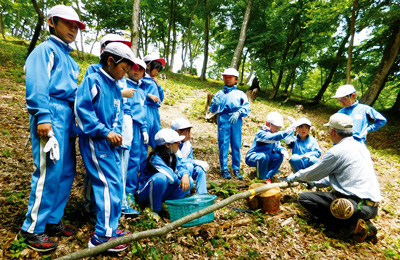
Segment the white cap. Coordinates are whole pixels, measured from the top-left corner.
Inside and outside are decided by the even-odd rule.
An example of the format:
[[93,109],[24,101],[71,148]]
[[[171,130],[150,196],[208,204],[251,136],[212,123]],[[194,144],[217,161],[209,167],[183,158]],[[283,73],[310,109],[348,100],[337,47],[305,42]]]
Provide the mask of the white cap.
[[192,128],[194,126],[185,118],[177,118],[171,122],[171,129],[176,130],[180,129],[179,130],[188,128]]
[[166,62],[165,59],[161,58],[158,56],[154,54],[148,54],[150,55],[146,55],[143,59],[144,62],[147,63],[148,63],[155,60],[155,61],[159,61],[160,62],[162,66],[164,66]]
[[347,85],[343,85],[338,88],[334,96],[330,97],[333,98],[337,98],[344,97],[351,94],[356,92],[356,90],[353,85],[345,84]]
[[239,72],[234,68],[228,68],[220,75],[225,76],[232,76],[239,77]]
[[133,62],[132,68],[137,70],[139,69],[138,66],[135,61],[136,59],[133,54],[132,50],[128,46],[123,43],[119,42],[110,42],[105,48],[103,54],[106,52],[114,54],[122,58],[128,59],[129,60]]
[[145,70],[146,70],[146,66],[147,67],[144,61],[138,58],[136,58],[135,61],[136,64],[141,67]]
[[131,42],[125,39],[121,36],[117,34],[107,34],[101,38],[100,42],[100,46],[106,45],[111,42],[121,42],[125,44],[129,47],[131,48],[132,44]]
[[56,5],[51,8],[48,13],[48,19],[52,18],[53,17],[57,17],[61,18],[65,20],[72,21],[79,23],[79,27],[81,30],[85,29],[86,25],[81,22],[78,15],[74,9],[70,6],[60,5]]
[[185,136],[181,136],[175,131],[171,129],[165,128],[167,129],[162,129],[156,133],[155,138],[156,145],[164,145],[167,143],[171,144],[177,142],[179,142],[185,139]]
[[277,112],[270,112],[267,116],[266,121],[278,127],[282,127],[284,126],[283,121],[283,116]]
[[325,126],[329,126],[336,129],[341,130],[352,130],[353,126],[353,121],[351,117],[345,114],[339,113],[334,113],[330,118],[329,122],[323,125]]
[[303,118],[299,119],[296,123],[296,127],[298,127],[304,124],[309,126],[311,127],[312,125],[310,120],[306,118]]

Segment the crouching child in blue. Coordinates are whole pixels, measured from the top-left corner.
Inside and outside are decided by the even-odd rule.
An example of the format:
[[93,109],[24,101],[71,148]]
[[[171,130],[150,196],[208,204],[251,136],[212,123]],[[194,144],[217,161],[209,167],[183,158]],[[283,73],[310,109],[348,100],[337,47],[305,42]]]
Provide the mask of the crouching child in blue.
[[155,136],[156,146],[148,156],[146,170],[140,174],[137,194],[137,198],[141,204],[151,208],[153,212],[159,214],[161,210],[161,203],[166,200],[180,199],[190,194],[190,190],[193,186],[193,180],[188,171],[177,158],[176,153],[178,152],[180,143],[186,136],[179,136],[177,132],[170,129],[161,129]]
[[[85,78],[78,89],[75,104],[75,111],[80,132],[79,145],[83,161],[91,182],[98,211],[94,234],[87,246],[91,248],[128,233],[118,229],[119,219],[121,215],[121,206],[123,187],[123,182],[121,172],[121,162],[117,147],[121,146],[123,140],[121,135],[123,120],[123,105],[122,96],[118,82],[135,64],[133,54],[129,47],[122,43],[116,42],[107,45],[101,56],[101,63],[103,67],[97,72],[91,74]],[[127,243],[107,250],[117,252],[127,249]]]

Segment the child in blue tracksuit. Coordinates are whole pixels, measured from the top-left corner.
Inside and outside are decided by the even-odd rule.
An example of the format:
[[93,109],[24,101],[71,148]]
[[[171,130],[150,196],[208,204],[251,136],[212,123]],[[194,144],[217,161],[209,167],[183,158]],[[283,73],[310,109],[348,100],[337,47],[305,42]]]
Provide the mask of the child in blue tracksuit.
[[[98,210],[97,221],[94,234],[87,246],[91,248],[128,233],[117,229],[121,212],[121,203],[123,195],[123,182],[121,172],[121,162],[117,147],[122,145],[123,139],[121,135],[123,120],[123,104],[122,95],[118,83],[131,68],[135,59],[130,48],[122,43],[114,42],[107,45],[101,56],[102,69],[85,78],[78,89],[75,104],[75,111],[79,128],[79,145],[83,161],[91,182]],[[120,252],[127,248],[127,243],[110,249],[108,251]]]
[[142,161],[147,159],[147,146],[149,139],[147,131],[145,96],[144,91],[140,87],[145,71],[146,66],[143,60],[135,59],[139,69],[131,69],[128,73],[128,78],[126,79],[127,87],[135,90],[133,98],[124,98],[124,110],[125,116],[131,116],[131,142],[129,145],[128,154],[127,171],[124,180],[126,180],[123,200],[122,205],[122,210],[123,214],[136,215],[140,213],[132,208],[136,205],[134,195],[137,189],[138,175],[141,170]]
[[238,81],[239,72],[233,68],[227,68],[222,75],[224,79],[224,86],[213,98],[210,105],[210,112],[219,114],[218,121],[218,134],[219,156],[222,177],[229,179],[231,178],[228,168],[229,142],[231,144],[232,156],[232,164],[233,172],[237,179],[244,179],[240,172],[240,166],[241,156],[240,152],[242,135],[242,117],[248,116],[250,112],[250,104],[246,95],[243,91],[238,90],[236,85]]
[[294,172],[304,169],[311,166],[316,163],[321,155],[321,150],[316,139],[309,135],[311,125],[311,121],[306,118],[301,118],[296,122],[296,126],[297,136],[292,135],[285,138],[285,141],[292,150],[292,155],[289,162]]
[[49,238],[48,235],[58,235],[70,236],[75,233],[75,229],[60,222],[69,196],[75,174],[75,148],[76,128],[73,110],[73,103],[76,95],[79,65],[68,55],[72,48],[68,45],[74,41],[80,29],[84,29],[85,25],[79,21],[79,17],[72,7],[68,7],[64,5],[57,5],[50,9],[48,15],[48,22],[51,35],[49,39],[38,46],[31,52],[26,61],[26,94],[27,108],[30,115],[30,128],[33,158],[36,168],[32,175],[31,190],[26,217],[17,238],[24,238],[27,245],[36,251],[48,251],[56,248],[58,243]]
[[142,81],[141,88],[145,92],[146,96],[146,102],[147,110],[146,115],[147,123],[149,138],[149,143],[152,148],[155,148],[156,145],[155,140],[155,135],[161,128],[161,124],[159,110],[160,104],[164,99],[164,93],[156,77],[158,73],[162,70],[162,68],[165,64],[165,59],[159,58],[153,55],[146,55],[143,60],[147,64],[147,68],[146,73]]
[[161,210],[161,205],[164,200],[180,199],[190,194],[190,190],[193,186],[193,181],[188,171],[181,163],[176,154],[179,150],[180,141],[184,140],[185,136],[179,136],[177,132],[170,129],[161,129],[155,136],[156,146],[149,155],[147,165],[145,171],[139,175],[139,185],[137,193],[137,198],[139,202],[151,208],[155,214],[159,214]]
[[[364,144],[366,143],[366,138],[368,133],[372,131],[376,131],[386,124],[387,121],[385,117],[373,108],[369,106],[364,104],[360,104],[356,99],[356,89],[351,85],[341,85],[337,90],[335,94],[332,98],[336,98],[343,108],[338,111],[338,113],[342,113],[350,116],[353,120],[353,138],[358,141]],[[371,124],[370,121],[374,121]]]
[[292,134],[296,126],[292,119],[292,124],[284,131],[279,131],[283,126],[283,117],[277,112],[272,112],[267,115],[266,122],[256,134],[250,149],[246,155],[245,163],[251,167],[257,167],[257,178],[262,180],[266,179],[267,184],[271,183],[271,179],[278,170],[283,161],[283,157],[288,158],[289,156],[287,150],[283,147],[281,145],[280,141],[289,135]]
[[196,188],[197,194],[203,195],[208,194],[207,189],[206,172],[208,171],[209,167],[208,163],[204,161],[193,159],[193,150],[192,146],[190,142],[191,134],[191,129],[193,126],[187,119],[183,118],[178,118],[173,120],[171,124],[171,129],[176,131],[180,135],[185,136],[185,139],[181,143],[179,147],[179,151],[177,152],[177,156],[185,166],[188,170],[192,179],[196,180]]

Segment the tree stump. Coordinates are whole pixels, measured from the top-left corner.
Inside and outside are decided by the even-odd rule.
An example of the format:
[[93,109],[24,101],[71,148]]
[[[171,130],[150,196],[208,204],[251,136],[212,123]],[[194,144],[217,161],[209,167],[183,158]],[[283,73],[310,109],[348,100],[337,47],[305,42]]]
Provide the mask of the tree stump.
[[259,90],[259,88],[257,88],[250,90],[246,91],[246,94],[250,102],[253,103],[255,100],[257,96],[257,94]]
[[209,109],[211,104],[211,101],[214,95],[209,93],[207,96],[207,100],[205,108],[206,115],[205,113],[205,118],[207,121],[211,121],[215,123],[218,123],[218,114],[214,113],[211,113]]
[[[280,190],[279,186],[274,188],[266,191],[258,195],[250,196],[248,199],[248,205],[251,210],[254,210],[261,209],[260,211],[263,213],[275,213],[279,211],[280,207]],[[253,189],[257,187],[265,185],[266,184],[260,183],[255,183],[251,185],[250,184],[249,189]]]

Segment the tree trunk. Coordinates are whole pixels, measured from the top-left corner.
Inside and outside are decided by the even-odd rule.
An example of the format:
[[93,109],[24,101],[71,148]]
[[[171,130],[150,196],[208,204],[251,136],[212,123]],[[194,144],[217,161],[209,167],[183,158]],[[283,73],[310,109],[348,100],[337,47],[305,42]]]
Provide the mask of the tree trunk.
[[239,40],[233,57],[231,63],[230,67],[234,68],[238,70],[239,68],[239,62],[246,38],[246,34],[248,22],[250,18],[251,11],[254,0],[249,0],[246,10],[241,29],[240,34]]
[[166,70],[169,71],[169,69],[170,65],[168,61],[169,61],[169,57],[171,41],[171,33],[173,21],[173,12],[174,12],[173,8],[174,4],[174,0],[171,0],[170,5],[170,13],[169,20],[168,31],[167,44],[165,50],[165,59],[167,63],[165,66]]
[[3,38],[5,41],[4,26],[3,18],[3,14],[1,11],[0,13],[0,30]]
[[205,34],[204,53],[204,58],[201,76],[200,79],[203,81],[207,80],[206,79],[206,75],[208,59],[208,54],[209,36],[210,17],[210,16],[208,8],[209,8],[208,4],[208,0],[204,0],[205,2],[206,13],[205,26]]
[[[98,37],[99,35],[100,29],[96,29],[96,33],[95,40],[91,46],[90,53],[93,54],[92,52],[93,50],[94,44],[98,41]],[[98,26],[97,28],[99,28]]]
[[39,17],[38,16],[38,21],[35,28],[35,31],[29,46],[27,56],[32,52],[35,47],[40,35],[41,30],[44,19],[44,15],[43,13],[40,9],[36,1],[37,0],[31,0],[32,3]]
[[192,13],[191,16],[187,30],[187,37],[185,43],[182,44],[184,51],[182,59],[182,71],[184,71],[185,67],[185,62],[184,62],[186,59],[188,48],[189,43],[190,45],[191,33],[191,29],[192,23],[194,19],[194,16],[199,4],[199,0],[196,0],[196,3]]
[[132,23],[132,33],[131,38],[132,46],[131,48],[133,53],[137,58],[139,55],[139,24],[140,4],[140,0],[133,0],[133,4]]
[[[85,62],[86,60],[84,48],[84,40],[82,30],[79,30],[81,42],[81,50],[82,54],[81,52],[82,58]],[[75,2],[77,6],[77,12],[80,19],[81,20],[82,20],[80,7],[79,6],[79,1],[77,0],[75,0]],[[77,50],[78,52],[80,51],[78,50]]]
[[[399,91],[395,102],[391,108],[390,107],[390,111],[396,112],[400,112],[400,91]],[[398,90],[400,88],[400,84],[398,84],[397,87]]]
[[173,33],[172,48],[170,60],[170,64],[169,69],[171,71],[173,71],[174,58],[176,49],[176,37],[177,39],[176,30],[176,14],[174,11],[173,16]]
[[385,84],[388,74],[398,55],[400,46],[400,26],[398,26],[400,20],[398,20],[392,28],[392,33],[386,46],[383,55],[382,59],[373,80],[364,96],[360,100],[360,102],[371,106],[374,104]]
[[243,55],[242,68],[240,77],[239,81],[239,85],[241,85],[241,86],[245,84],[243,83],[244,77],[244,72],[245,64],[247,56],[247,55],[249,51],[247,50],[245,54]]
[[244,83],[244,85],[248,85],[253,74],[254,70],[254,65],[252,64],[250,68],[250,72],[248,77],[246,79]]
[[348,52],[348,59],[346,69],[346,84],[350,84],[351,82],[351,74],[352,54],[353,47],[354,43],[355,29],[356,9],[357,11],[358,0],[354,0],[353,3],[352,14],[350,28],[349,27],[351,37]]

